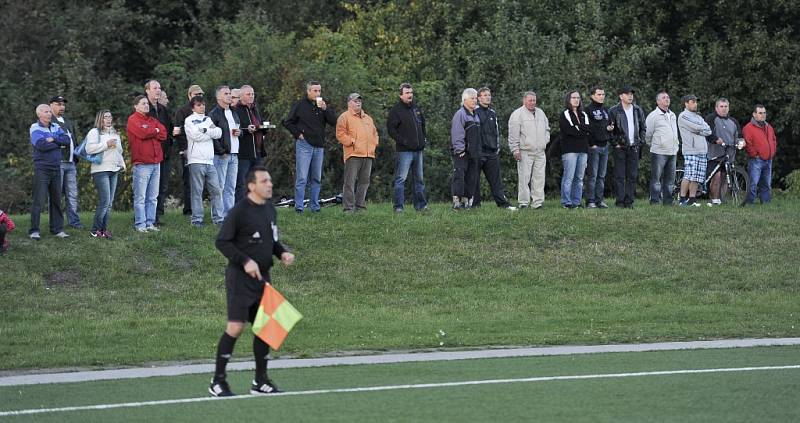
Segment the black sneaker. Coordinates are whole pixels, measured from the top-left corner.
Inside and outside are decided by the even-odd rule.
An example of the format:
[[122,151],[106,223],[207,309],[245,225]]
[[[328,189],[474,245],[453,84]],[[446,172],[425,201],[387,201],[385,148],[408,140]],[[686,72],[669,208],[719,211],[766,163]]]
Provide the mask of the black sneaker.
[[228,383],[224,380],[220,381],[216,381],[212,380],[209,386],[208,391],[212,396],[217,397],[230,397],[235,395],[230,389]]
[[278,393],[282,392],[271,380],[267,379],[266,383],[258,383],[254,380],[251,385],[250,394],[255,395],[264,395]]

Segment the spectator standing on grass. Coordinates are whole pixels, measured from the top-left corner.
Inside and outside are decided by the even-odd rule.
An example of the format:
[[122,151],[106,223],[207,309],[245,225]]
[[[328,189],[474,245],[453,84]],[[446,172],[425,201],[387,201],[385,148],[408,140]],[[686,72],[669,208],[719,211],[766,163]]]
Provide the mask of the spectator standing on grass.
[[753,204],[757,193],[762,204],[768,204],[771,200],[771,181],[772,161],[776,154],[777,148],[777,141],[774,129],[766,120],[767,112],[764,105],[756,104],[751,119],[743,129],[746,151],[749,157],[748,164],[748,169],[750,181],[750,190],[747,195],[745,204]]
[[635,191],[638,178],[638,165],[645,139],[646,125],[643,111],[638,105],[634,104],[634,96],[635,92],[632,87],[626,86],[619,90],[619,96],[620,102],[608,111],[614,126],[614,135],[615,145],[613,149],[615,190],[616,200],[615,204],[617,207],[632,208],[635,200]]
[[[226,366],[233,353],[235,344],[244,329],[245,322],[253,323],[258,310],[265,283],[272,283],[270,272],[273,262],[272,256],[278,257],[286,267],[294,262],[295,256],[286,250],[279,240],[276,219],[277,213],[271,202],[273,185],[269,174],[263,166],[250,167],[246,177],[248,194],[232,208],[221,228],[216,241],[216,247],[228,260],[225,275],[227,298],[227,325],[218,343],[214,375],[209,388],[209,393],[216,397],[234,396],[227,381]],[[281,392],[267,376],[268,345],[255,335],[252,342],[255,361],[255,376],[250,389],[250,394],[267,394]]]
[[682,152],[684,159],[684,173],[680,190],[680,206],[701,206],[696,201],[698,187],[704,180],[706,176],[708,143],[706,139],[712,132],[710,127],[697,111],[697,102],[698,98],[691,94],[681,98],[685,108],[679,115],[677,125],[681,134],[682,146]]
[[29,237],[34,240],[40,240],[40,219],[42,204],[49,198],[49,226],[50,232],[60,239],[70,236],[63,231],[63,217],[61,205],[61,172],[62,148],[68,148],[71,144],[70,138],[60,126],[52,121],[52,114],[51,107],[46,104],[41,104],[36,107],[37,121],[30,126],[30,141],[33,147],[33,162],[34,166],[33,195],[31,209],[31,227],[29,231]]
[[518,184],[518,202],[520,208],[532,207],[534,210],[543,208],[545,179],[546,157],[545,151],[550,139],[550,129],[548,120],[544,112],[537,105],[537,94],[531,90],[523,94],[522,105],[511,114],[508,124],[509,129],[508,138],[509,147],[513,157],[517,162]]
[[183,215],[191,215],[191,177],[186,156],[186,151],[188,142],[186,138],[185,131],[183,126],[186,118],[193,113],[192,108],[191,99],[197,96],[204,96],[204,92],[199,85],[191,85],[188,89],[187,93],[189,102],[177,109],[174,115],[172,133],[174,138],[177,143],[183,169],[182,173],[183,183]]
[[9,247],[8,233],[14,230],[16,226],[9,216],[0,209],[0,255],[4,254],[8,251]]
[[139,232],[159,231],[155,225],[157,200],[160,175],[160,164],[163,159],[161,143],[167,139],[167,129],[156,119],[149,115],[149,102],[146,96],[139,95],[135,98],[133,103],[134,111],[128,118],[126,130],[131,153],[131,161],[133,165],[133,189],[134,227]]
[[662,90],[656,96],[657,107],[647,115],[646,124],[645,142],[650,144],[651,170],[650,187],[650,204],[662,204],[666,206],[671,206],[673,202],[673,196],[676,166],[676,157],[679,147],[679,141],[676,115],[669,109],[670,103],[670,96]]
[[237,182],[235,192],[235,200],[238,201],[245,196],[247,188],[246,185],[246,176],[251,166],[262,165],[264,147],[263,142],[264,132],[262,116],[255,101],[256,95],[253,88],[249,85],[243,85],[240,89],[240,102],[236,109],[239,116],[240,126],[242,130],[239,136],[239,148],[237,176]]
[[578,90],[567,92],[565,99],[565,108],[559,118],[561,156],[563,165],[563,171],[561,183],[561,207],[571,209],[582,207],[583,180],[585,171],[588,152],[588,146],[590,135],[589,117],[583,110],[581,94]]
[[187,159],[191,177],[192,199],[192,211],[191,224],[195,227],[202,227],[204,217],[203,194],[204,187],[208,190],[211,201],[212,224],[219,224],[224,220],[220,181],[214,165],[215,151],[214,141],[223,138],[223,130],[215,125],[211,118],[205,115],[205,105],[203,96],[196,96],[191,100],[193,113],[185,119],[184,126],[188,143],[187,148]]
[[357,93],[351,93],[347,99],[348,110],[339,116],[336,126],[336,138],[343,147],[344,168],[342,200],[343,212],[350,212],[366,210],[365,200],[370,181],[371,170],[379,140],[378,133],[372,118],[362,108],[362,96]]
[[225,217],[235,201],[235,192],[238,174],[238,166],[240,125],[239,114],[231,109],[231,89],[227,86],[218,86],[215,92],[217,104],[208,114],[214,124],[222,130],[222,137],[214,140],[214,164],[219,180],[219,184],[222,190],[222,216]]
[[482,143],[481,121],[476,113],[477,103],[477,91],[471,87],[463,90],[461,106],[454,115],[451,122],[451,149],[453,164],[453,173],[451,191],[453,198],[453,210],[457,211],[461,209],[470,208],[471,199],[477,186],[478,168]]
[[50,106],[52,113],[53,120],[61,127],[70,140],[69,145],[61,146],[61,154],[62,154],[60,166],[62,186],[62,192],[65,197],[65,209],[69,226],[75,229],[83,229],[78,212],[78,197],[77,170],[76,163],[78,159],[73,153],[80,143],[75,123],[64,116],[67,101],[64,97],[59,95],[50,99]]
[[497,207],[514,210],[506,196],[501,177],[499,151],[500,153],[500,131],[496,111],[491,107],[492,101],[492,93],[488,87],[483,87],[478,90],[478,106],[475,111],[480,120],[482,133],[480,154],[475,187],[473,192],[472,207],[480,207],[481,203],[480,188],[480,171],[482,170],[486,178]]
[[[173,138],[170,132],[168,131],[166,140],[161,143],[163,158],[159,165],[159,190],[157,202],[155,226],[161,226],[160,218],[164,213],[165,203],[168,196],[168,192],[171,167],[171,154],[173,143]],[[161,105],[160,101],[162,90],[159,82],[155,80],[150,80],[145,85],[145,92],[147,96],[149,104],[149,115],[156,119],[166,128],[172,128],[173,126],[171,117],[165,105]]]
[[586,201],[587,208],[609,208],[604,201],[605,182],[609,152],[609,143],[613,138],[614,125],[604,105],[606,94],[603,88],[599,86],[593,86],[590,95],[591,101],[586,110],[590,120],[590,130],[589,147],[587,159],[586,184]]
[[103,110],[97,114],[94,125],[87,135],[86,152],[90,154],[102,154],[102,162],[97,164],[92,163],[90,171],[97,191],[98,203],[93,222],[91,234],[94,237],[112,239],[113,235],[108,229],[108,223],[118,180],[119,173],[124,171],[126,167],[122,153],[123,149],[121,138],[114,128],[113,123],[113,116],[109,110]]
[[405,183],[410,171],[412,176],[412,202],[415,210],[423,212],[427,210],[427,203],[423,171],[424,148],[427,142],[425,118],[420,108],[414,101],[414,94],[413,87],[408,83],[402,83],[399,88],[399,101],[389,110],[386,123],[389,136],[396,142],[396,151],[395,168],[393,182],[393,208],[396,213],[403,213],[405,200]]
[[295,140],[296,165],[295,182],[295,212],[303,213],[306,186],[310,184],[310,207],[312,212],[320,212],[319,198],[324,156],[325,125],[336,126],[337,118],[332,107],[329,107],[321,96],[321,84],[316,81],[311,81],[306,84],[306,97],[294,103],[287,117],[283,122],[284,127],[290,132]]
[[[729,115],[729,101],[725,98],[719,98],[715,104],[715,112],[704,117],[712,130],[712,134],[706,137],[708,144],[708,156],[709,162],[706,168],[712,168],[718,163],[724,163],[724,158],[713,160],[716,157],[722,156],[727,154],[729,160],[734,161],[736,151],[735,146],[740,135],[740,126],[737,120]],[[721,204],[720,194],[722,190],[723,179],[725,172],[725,166],[720,166],[719,171],[714,174],[709,182],[709,191],[710,201],[709,206],[717,205]]]

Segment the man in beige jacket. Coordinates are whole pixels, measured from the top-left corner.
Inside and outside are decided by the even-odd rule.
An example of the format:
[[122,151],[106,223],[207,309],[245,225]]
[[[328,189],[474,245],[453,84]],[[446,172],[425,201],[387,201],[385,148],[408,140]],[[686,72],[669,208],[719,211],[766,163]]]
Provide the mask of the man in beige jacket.
[[524,94],[522,101],[523,105],[512,113],[509,119],[509,129],[508,138],[509,146],[514,158],[517,162],[518,178],[518,200],[520,208],[531,207],[538,209],[543,208],[546,158],[545,151],[550,138],[550,129],[548,120],[545,114],[537,105],[537,96],[535,92],[529,91]]
[[365,199],[370,180],[371,169],[378,143],[378,134],[372,118],[362,110],[362,96],[357,93],[353,93],[348,96],[348,110],[339,116],[336,126],[336,138],[343,147],[343,156],[345,164],[343,190],[343,211],[349,213],[366,209]]

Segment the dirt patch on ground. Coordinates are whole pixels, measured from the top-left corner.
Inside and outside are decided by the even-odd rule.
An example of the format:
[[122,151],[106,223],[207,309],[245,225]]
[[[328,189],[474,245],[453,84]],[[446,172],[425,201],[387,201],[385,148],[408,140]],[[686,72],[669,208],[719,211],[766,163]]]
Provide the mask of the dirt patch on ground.
[[172,249],[168,249],[164,251],[165,255],[169,258],[173,265],[180,270],[188,271],[192,269],[193,265],[192,261],[184,256],[179,250]]
[[57,271],[47,276],[45,283],[48,288],[55,287],[75,287],[79,286],[82,280],[82,276],[77,270],[66,270],[64,271]]

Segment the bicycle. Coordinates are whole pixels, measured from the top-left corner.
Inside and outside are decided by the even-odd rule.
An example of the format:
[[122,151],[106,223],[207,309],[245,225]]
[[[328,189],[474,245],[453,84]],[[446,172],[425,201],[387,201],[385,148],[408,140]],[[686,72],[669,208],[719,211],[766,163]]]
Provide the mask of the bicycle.
[[[720,194],[721,200],[726,201],[730,199],[734,205],[742,205],[746,199],[747,193],[749,192],[750,182],[748,174],[741,168],[737,167],[731,159],[732,154],[727,153],[734,148],[742,149],[744,143],[740,141],[739,145],[724,145],[724,153],[708,160],[716,163],[704,180],[698,187],[698,198],[708,194],[709,183],[716,173],[720,172],[724,166],[725,174],[724,182],[720,188]],[[684,169],[676,169],[675,176],[675,186],[673,190],[673,198],[679,199],[681,180],[683,179]]]

